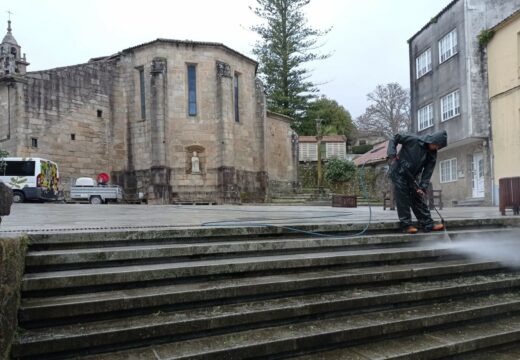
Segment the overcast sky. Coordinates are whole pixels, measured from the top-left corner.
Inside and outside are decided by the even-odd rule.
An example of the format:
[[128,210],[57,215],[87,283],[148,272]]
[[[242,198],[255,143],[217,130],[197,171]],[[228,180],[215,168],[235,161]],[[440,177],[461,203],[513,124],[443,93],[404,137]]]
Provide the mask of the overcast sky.
[[[256,0],[156,0],[152,1],[120,0],[22,0],[3,3],[5,8],[0,16],[6,29],[8,16],[7,11],[11,11],[13,34],[30,62],[29,70],[33,71],[88,62],[89,58],[113,54],[123,49],[159,38],[217,42],[222,43],[248,56],[253,57],[251,50],[257,36],[248,28],[260,21],[248,7],[256,4]],[[333,53],[329,59],[308,65],[313,71],[312,81],[322,83],[320,87],[321,93],[343,105],[355,117],[361,115],[367,106],[366,95],[379,84],[397,82],[409,89],[409,68],[407,40],[452,0],[313,0],[305,9],[310,24],[319,29],[333,28],[323,40],[324,45],[320,51]]]

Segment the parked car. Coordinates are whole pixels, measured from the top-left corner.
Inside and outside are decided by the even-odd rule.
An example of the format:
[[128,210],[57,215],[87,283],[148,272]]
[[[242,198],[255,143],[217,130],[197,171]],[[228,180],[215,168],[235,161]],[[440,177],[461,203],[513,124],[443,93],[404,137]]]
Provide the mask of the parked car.
[[13,193],[13,201],[16,203],[21,203],[27,200],[52,201],[58,200],[60,196],[60,182],[58,165],[54,162],[46,159],[37,158],[8,157],[4,159],[6,165],[2,173],[0,173],[0,180],[12,189]]

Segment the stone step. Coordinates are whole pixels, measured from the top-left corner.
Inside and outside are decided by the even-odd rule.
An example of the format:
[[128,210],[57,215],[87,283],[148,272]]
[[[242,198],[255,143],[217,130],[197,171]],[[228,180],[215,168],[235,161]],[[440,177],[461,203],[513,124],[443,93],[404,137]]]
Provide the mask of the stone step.
[[424,246],[411,248],[400,248],[323,252],[312,254],[298,254],[252,257],[244,257],[223,259],[179,262],[85,269],[31,273],[23,275],[22,291],[29,291],[97,286],[101,285],[143,282],[172,279],[265,271],[284,271],[288,269],[335,266],[349,264],[396,261],[406,261],[439,257],[450,255],[450,250],[445,248]]
[[[78,264],[104,262],[118,262],[138,259],[139,260],[148,259],[197,257],[214,255],[237,254],[257,255],[267,252],[308,251],[317,250],[330,251],[330,248],[343,247],[359,247],[388,246],[402,243],[409,244],[419,241],[434,241],[440,237],[435,234],[418,234],[413,237],[400,234],[378,235],[355,237],[315,237],[284,239],[264,239],[225,241],[215,241],[199,243],[187,242],[180,242],[155,244],[146,242],[141,245],[127,245],[114,242],[115,246],[91,247],[55,250],[36,250],[28,251],[26,257],[26,266],[30,268],[52,265]],[[454,237],[468,232],[452,232]]]
[[168,336],[176,336],[196,332],[205,332],[257,323],[265,324],[269,322],[303,318],[320,314],[339,312],[363,308],[380,307],[390,303],[394,307],[405,303],[430,300],[445,297],[466,295],[493,291],[510,290],[520,286],[520,274],[507,274],[503,273],[489,276],[472,276],[456,278],[443,281],[405,282],[396,285],[362,288],[352,288],[348,290],[234,304],[211,306],[203,306],[199,308],[169,312],[161,312],[102,321],[87,322],[25,331],[18,343],[20,354],[42,353],[77,350],[86,347],[96,347],[118,343],[126,343]]
[[[201,242],[190,242],[154,243],[144,242],[140,245],[135,244],[131,245],[122,244],[115,241],[111,247],[106,244],[102,247],[94,245],[80,248],[52,250],[31,250],[26,253],[26,272],[35,272],[44,267],[64,265],[70,265],[70,267],[91,267],[114,262],[121,263],[149,262],[182,261],[192,258],[204,258],[228,256],[255,256],[280,253],[323,251],[329,251],[333,248],[358,248],[380,246],[386,247],[401,244],[411,244],[419,242],[432,242],[444,239],[444,234],[431,233],[427,234],[417,234],[413,236],[403,236],[403,234],[377,235],[353,237],[338,236],[334,237],[309,237],[305,238],[265,239]],[[451,231],[450,236],[453,241],[476,234],[480,235],[501,233],[506,234],[512,231],[505,229],[503,230],[479,230]]]
[[[451,325],[483,318],[496,318],[514,312],[520,311],[520,291],[453,300],[417,306],[321,319],[242,331],[143,347],[107,354],[101,354],[85,357],[84,360],[155,359],[242,359],[252,355],[259,358],[277,354],[314,350],[322,347],[345,342],[360,342],[399,334],[416,333],[430,327]],[[14,351],[28,351],[28,346],[16,346]]]
[[[346,359],[361,360],[373,359],[402,360],[431,359],[448,358],[452,360],[520,360],[520,345],[510,345],[520,340],[520,315],[512,316],[508,316],[490,321],[468,324],[435,331],[426,331],[420,334],[379,341],[322,352],[315,352],[308,355],[290,358],[296,360],[342,360]],[[488,346],[494,348],[487,351]]]
[[455,205],[455,207],[476,207],[483,206],[485,199],[481,198],[475,198],[477,199],[471,198],[463,200],[457,202]]
[[[475,346],[476,351],[456,356],[449,358],[452,360],[491,360],[489,359],[498,360],[516,360],[520,359],[520,339],[515,338],[513,333],[509,336],[514,339],[509,343],[504,343],[504,345],[496,345],[489,349],[483,349],[478,346]],[[508,331],[512,333],[517,329],[516,324],[517,319],[515,317],[510,319],[510,323],[505,324],[508,328],[504,332]],[[483,335],[487,330],[488,329],[480,331]],[[488,332],[492,337],[493,333]]]
[[274,198],[312,198],[314,194],[310,193],[294,193],[292,194],[275,194],[271,196]]
[[[507,314],[520,314],[520,272],[509,271],[500,264],[480,259],[471,259],[455,245],[477,234],[495,239],[498,233],[507,234],[510,230],[485,228],[494,225],[490,220],[476,220],[458,225],[485,226],[475,230],[449,231],[452,242],[448,242],[444,233],[408,235],[398,234],[356,236],[312,237],[276,235],[263,229],[217,229],[214,234],[204,229],[184,229],[125,233],[44,235],[33,240],[26,265],[33,272],[24,274],[19,321],[19,337],[13,349],[13,358],[36,359],[63,359],[95,353],[90,359],[231,359],[299,356],[310,351],[321,351],[325,354],[333,347],[355,347],[367,342],[379,343],[397,336],[403,339],[443,328],[469,326],[469,322],[498,321]],[[349,228],[342,223],[342,227],[323,227],[333,231]],[[504,335],[499,335],[498,345],[505,344]],[[500,226],[512,225],[505,220]],[[403,358],[416,359],[404,353]]]
[[[256,238],[270,236],[292,238],[300,231],[303,233],[308,232],[321,233],[325,236],[337,234],[356,234],[366,228],[366,223],[357,221],[361,220],[358,216],[351,222],[341,217],[342,212],[349,217],[350,209],[344,209],[336,208],[333,212],[335,216],[335,223],[295,225],[290,227],[258,226],[249,226],[211,227],[166,229],[158,228],[142,230],[77,232],[73,233],[32,234],[30,249],[48,250],[53,249],[89,248],[95,246],[110,246],[152,243],[159,244],[163,242],[171,243],[176,241],[185,242],[189,239],[194,242],[207,241],[227,241]],[[492,229],[498,231],[510,229],[510,227],[520,227],[520,217],[502,217],[487,219],[449,219],[448,226],[449,230],[466,230],[470,229],[487,230]],[[370,228],[370,234],[385,233],[399,231],[398,222],[381,222],[371,221]],[[369,212],[367,208],[367,215],[360,217],[364,222],[367,218]],[[330,216],[330,210],[323,214]]]
[[302,188],[301,191],[301,193],[325,193],[330,194],[331,192],[331,190],[327,188]]
[[273,198],[272,200],[271,198],[271,203],[278,204],[303,204],[307,202],[309,200],[303,199],[285,198]]
[[415,264],[388,265],[355,269],[334,269],[251,277],[244,277],[189,283],[179,283],[170,285],[119,290],[103,291],[80,294],[29,298],[23,297],[19,313],[19,320],[24,328],[25,323],[59,318],[74,317],[123,311],[132,311],[150,308],[155,308],[175,304],[181,306],[185,304],[215,301],[229,301],[235,298],[268,297],[277,297],[291,293],[324,291],[325,289],[373,283],[374,284],[410,280],[422,278],[444,276],[451,274],[482,273],[499,270],[502,266],[496,263],[466,260],[445,260]]

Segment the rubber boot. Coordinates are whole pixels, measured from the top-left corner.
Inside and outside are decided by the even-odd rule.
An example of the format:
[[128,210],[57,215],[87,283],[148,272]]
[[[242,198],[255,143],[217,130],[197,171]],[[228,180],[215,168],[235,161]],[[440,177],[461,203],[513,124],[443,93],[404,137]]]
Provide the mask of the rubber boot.
[[445,227],[444,224],[440,223],[439,224],[435,224],[431,229],[431,231],[440,231],[444,230]]
[[413,226],[409,226],[404,229],[404,231],[405,233],[410,234],[416,234],[418,231],[419,230],[415,227]]

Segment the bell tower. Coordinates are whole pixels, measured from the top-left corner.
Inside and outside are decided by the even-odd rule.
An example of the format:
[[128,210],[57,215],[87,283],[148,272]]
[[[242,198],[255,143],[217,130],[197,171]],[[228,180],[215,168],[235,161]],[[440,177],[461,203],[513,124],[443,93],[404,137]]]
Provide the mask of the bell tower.
[[21,55],[21,48],[15,39],[12,34],[11,21],[12,20],[8,20],[7,32],[2,41],[0,45],[0,76],[7,76],[24,75],[26,72],[26,67],[30,64],[26,61],[25,54]]

